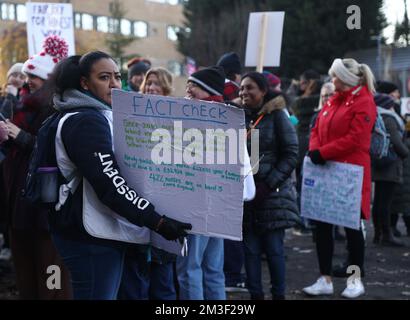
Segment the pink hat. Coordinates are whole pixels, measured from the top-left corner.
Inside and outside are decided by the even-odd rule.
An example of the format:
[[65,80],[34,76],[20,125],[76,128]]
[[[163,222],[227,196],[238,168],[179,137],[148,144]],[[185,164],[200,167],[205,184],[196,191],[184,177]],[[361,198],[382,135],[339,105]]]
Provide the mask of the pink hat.
[[68,46],[65,40],[56,35],[46,37],[43,44],[43,51],[40,53],[29,58],[24,64],[22,69],[23,73],[27,74],[32,74],[44,80],[48,79],[49,76],[53,70],[54,67],[58,62],[67,57],[68,53]]

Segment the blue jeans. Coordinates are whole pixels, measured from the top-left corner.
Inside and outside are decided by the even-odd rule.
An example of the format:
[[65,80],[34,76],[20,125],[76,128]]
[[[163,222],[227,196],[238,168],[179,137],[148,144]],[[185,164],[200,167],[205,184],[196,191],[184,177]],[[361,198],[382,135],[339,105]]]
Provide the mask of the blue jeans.
[[116,300],[121,280],[122,271],[123,267],[124,251],[118,248],[107,246],[86,243],[68,240],[62,237],[57,234],[53,234],[53,240],[56,247],[66,266],[70,272],[73,291],[73,296],[75,300]]
[[224,258],[223,239],[199,235],[188,235],[188,257],[177,257],[177,272],[180,289],[179,293],[181,300],[225,300],[226,298],[223,268]]
[[146,246],[140,245],[142,246],[127,248],[125,255],[121,284],[118,295],[119,300],[149,300],[149,286],[150,284],[149,273],[148,250]]
[[243,239],[245,251],[245,266],[247,277],[247,285],[252,298],[257,299],[263,298],[264,294],[262,284],[262,275],[261,256],[262,252],[266,253],[270,275],[272,288],[271,291],[273,296],[285,296],[285,261],[283,243],[285,233],[283,228],[278,230],[268,231],[262,234],[257,234],[252,231],[245,232]]
[[172,262],[158,263],[152,261],[148,262],[150,248],[144,249],[145,245],[141,246],[128,248],[125,256],[124,267],[121,283],[118,296],[119,300],[176,300],[176,292],[174,282],[174,272]]

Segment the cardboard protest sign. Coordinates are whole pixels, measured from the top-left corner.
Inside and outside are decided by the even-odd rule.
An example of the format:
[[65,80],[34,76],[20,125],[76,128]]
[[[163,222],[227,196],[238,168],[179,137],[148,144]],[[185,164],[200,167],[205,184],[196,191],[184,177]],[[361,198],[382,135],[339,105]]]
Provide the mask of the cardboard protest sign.
[[[222,104],[189,99],[148,95],[118,90],[112,90],[113,104],[114,144],[116,157],[122,172],[130,186],[153,203],[157,212],[193,225],[192,233],[238,240],[242,240],[242,226],[244,178],[242,174],[243,163],[238,155],[243,153],[245,132],[244,110]],[[159,237],[153,233],[152,239]]]
[[410,98],[401,98],[401,116],[410,115]]
[[250,12],[247,38],[246,53],[245,66],[251,67],[254,66],[258,66],[258,71],[261,72],[264,66],[269,66],[273,67],[280,66],[281,49],[285,12]]
[[44,39],[48,36],[53,35],[57,35],[65,40],[68,45],[68,56],[75,55],[74,27],[73,22],[73,13],[72,4],[62,3],[50,3],[31,2],[26,3],[27,15],[27,29],[29,56],[32,56],[41,52]]
[[301,215],[307,218],[359,230],[360,226],[361,197],[363,177],[363,167],[356,165],[329,161],[324,165],[314,165],[307,156],[304,160],[303,171],[301,205]]

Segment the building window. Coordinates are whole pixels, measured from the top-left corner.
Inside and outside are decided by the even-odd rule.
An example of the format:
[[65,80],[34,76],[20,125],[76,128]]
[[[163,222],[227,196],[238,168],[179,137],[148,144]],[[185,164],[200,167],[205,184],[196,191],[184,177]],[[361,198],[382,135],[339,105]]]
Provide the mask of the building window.
[[14,4],[10,4],[2,3],[1,6],[1,18],[4,20],[15,20],[15,6]]
[[108,17],[102,16],[100,16],[96,18],[97,24],[97,31],[103,32],[107,33],[109,29],[108,24]]
[[81,15],[80,13],[76,13],[74,14],[75,24],[75,28],[80,29],[81,29]]
[[121,34],[126,35],[131,35],[131,23],[130,21],[125,19],[121,19]]
[[93,25],[93,17],[92,15],[83,13],[81,16],[82,20],[82,29],[85,30],[93,30],[94,26]]
[[177,5],[186,1],[182,0],[147,0],[148,2],[152,2],[166,4],[173,5]]
[[148,26],[146,22],[141,21],[137,21],[136,23],[135,21],[133,25],[134,29],[134,35],[141,38],[147,37],[148,33]]
[[119,20],[117,19],[109,18],[108,21],[108,32],[113,33],[117,33],[118,30],[119,32]]
[[169,61],[167,67],[170,72],[176,76],[181,76],[183,73],[183,65],[177,61]]
[[172,41],[177,41],[178,39],[178,35],[177,35],[180,30],[180,28],[176,26],[168,26],[167,29],[167,38]]
[[17,21],[23,23],[27,21],[26,6],[21,4],[18,4],[16,7],[17,17]]

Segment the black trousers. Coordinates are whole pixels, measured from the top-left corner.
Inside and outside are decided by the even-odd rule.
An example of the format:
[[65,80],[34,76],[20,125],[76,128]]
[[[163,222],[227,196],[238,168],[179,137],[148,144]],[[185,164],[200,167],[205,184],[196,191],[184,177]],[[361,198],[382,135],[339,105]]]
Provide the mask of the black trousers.
[[[332,262],[334,247],[333,229],[335,225],[317,221],[316,224],[316,246],[320,271],[321,275],[332,276]],[[356,265],[360,268],[362,276],[364,274],[363,270],[364,262],[365,247],[364,238],[362,230],[356,230],[348,228],[345,228],[347,243],[348,254],[349,254],[348,260],[351,265]]]
[[375,189],[373,205],[372,212],[373,221],[375,232],[380,232],[386,235],[390,232],[391,221],[390,210],[395,191],[398,184],[393,182],[377,181],[375,184]]

